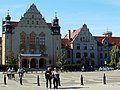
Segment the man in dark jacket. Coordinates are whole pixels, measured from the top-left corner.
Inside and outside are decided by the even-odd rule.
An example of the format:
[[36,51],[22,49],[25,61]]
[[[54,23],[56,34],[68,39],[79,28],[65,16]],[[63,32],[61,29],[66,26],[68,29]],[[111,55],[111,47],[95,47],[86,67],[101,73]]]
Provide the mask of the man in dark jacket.
[[48,80],[49,82],[49,88],[51,88],[51,84],[52,74],[50,67],[49,69],[48,67],[45,73],[46,83],[46,88],[48,88]]

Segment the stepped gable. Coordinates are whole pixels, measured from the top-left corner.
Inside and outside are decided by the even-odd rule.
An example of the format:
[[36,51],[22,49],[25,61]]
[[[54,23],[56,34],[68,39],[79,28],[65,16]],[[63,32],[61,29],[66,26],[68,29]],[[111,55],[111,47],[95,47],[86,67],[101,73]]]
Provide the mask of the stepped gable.
[[44,18],[43,18],[41,14],[36,7],[35,4],[32,4],[29,9],[25,12],[24,16],[22,17],[21,18],[18,24],[18,26],[23,27],[37,27],[44,28],[48,28],[48,27],[47,23],[46,23]]

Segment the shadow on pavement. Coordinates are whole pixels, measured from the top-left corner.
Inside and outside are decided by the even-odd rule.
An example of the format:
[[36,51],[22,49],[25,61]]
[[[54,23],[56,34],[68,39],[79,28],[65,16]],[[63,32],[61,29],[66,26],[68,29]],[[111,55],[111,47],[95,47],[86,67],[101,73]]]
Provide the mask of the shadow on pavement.
[[75,89],[86,88],[90,88],[88,87],[60,87],[57,89]]

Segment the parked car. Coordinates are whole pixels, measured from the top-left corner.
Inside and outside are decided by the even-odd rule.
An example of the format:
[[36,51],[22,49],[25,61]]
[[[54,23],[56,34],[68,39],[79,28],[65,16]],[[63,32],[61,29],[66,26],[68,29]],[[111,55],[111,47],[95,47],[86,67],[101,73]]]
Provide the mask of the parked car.
[[94,67],[90,66],[83,66],[81,69],[81,71],[84,71],[82,72],[87,71],[95,71]]
[[99,71],[103,71],[114,70],[114,67],[106,66],[102,66],[104,67],[100,67],[99,70]]

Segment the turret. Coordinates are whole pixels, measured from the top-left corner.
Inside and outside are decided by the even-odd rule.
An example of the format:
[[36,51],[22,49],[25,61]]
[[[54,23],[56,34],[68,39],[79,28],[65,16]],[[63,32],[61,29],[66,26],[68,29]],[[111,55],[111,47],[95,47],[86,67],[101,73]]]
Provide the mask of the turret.
[[59,20],[55,14],[55,18],[53,19],[52,26],[52,30],[53,34],[60,34],[60,31]]
[[3,32],[7,33],[11,33],[12,32],[12,28],[11,21],[10,23],[11,18],[9,14],[8,12],[8,14],[5,18],[5,23],[3,25]]

